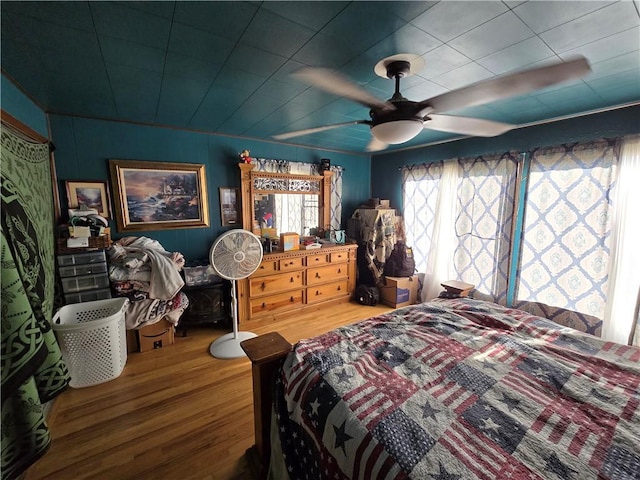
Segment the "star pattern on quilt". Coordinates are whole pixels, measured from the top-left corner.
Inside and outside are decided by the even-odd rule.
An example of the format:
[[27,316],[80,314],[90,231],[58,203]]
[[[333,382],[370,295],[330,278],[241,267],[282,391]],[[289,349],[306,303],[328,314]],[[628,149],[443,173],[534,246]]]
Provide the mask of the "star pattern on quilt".
[[353,437],[346,433],[346,420],[344,420],[340,427],[333,425],[334,432],[336,437],[335,442],[334,449],[341,448],[346,457],[346,442],[352,439]]
[[510,412],[511,412],[516,409],[519,409],[520,400],[514,398],[503,392],[502,395],[503,398],[498,400],[501,402],[505,404]]
[[440,412],[440,410],[433,408],[427,400],[422,408],[423,410],[423,418],[427,418],[431,417],[435,420],[437,420],[436,418],[436,414]]
[[348,373],[346,369],[342,369],[341,371],[336,374],[339,383],[344,383],[348,382],[349,379],[353,377],[353,375],[349,373]]
[[448,472],[441,462],[439,462],[439,472],[435,474],[429,474],[433,479],[438,480],[458,480],[462,478],[461,475],[453,474]]
[[496,366],[497,364],[487,358],[478,363],[481,363],[483,369],[489,369],[497,372],[498,371]]
[[312,409],[312,415],[318,415],[318,408],[321,406],[320,401],[319,403],[317,399],[314,399],[314,400],[310,405]]
[[558,477],[562,479],[571,479],[577,471],[572,469],[561,461],[555,453],[552,453],[549,457],[545,459],[546,463],[546,467],[545,470],[554,473]]
[[419,379],[423,372],[419,365],[414,365],[406,369],[409,374],[410,377],[417,376]]
[[500,425],[494,422],[492,418],[490,416],[489,418],[483,419],[482,424],[483,422],[482,430],[486,432],[487,431],[488,431],[496,435],[500,434]]

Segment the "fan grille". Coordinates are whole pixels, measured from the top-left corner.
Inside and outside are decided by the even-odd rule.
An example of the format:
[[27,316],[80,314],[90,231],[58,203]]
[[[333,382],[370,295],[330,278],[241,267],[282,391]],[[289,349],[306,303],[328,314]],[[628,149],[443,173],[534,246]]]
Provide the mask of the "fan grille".
[[227,232],[219,237],[210,250],[210,262],[218,274],[223,278],[230,280],[236,280],[248,277],[258,268],[262,260],[263,254],[262,245],[259,238],[251,232],[245,230],[238,229]]

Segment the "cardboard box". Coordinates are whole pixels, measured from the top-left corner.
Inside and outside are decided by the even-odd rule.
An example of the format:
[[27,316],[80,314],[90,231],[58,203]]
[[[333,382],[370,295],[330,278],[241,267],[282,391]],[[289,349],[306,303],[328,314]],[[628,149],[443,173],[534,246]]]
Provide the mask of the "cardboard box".
[[381,301],[386,305],[396,308],[402,307],[416,303],[418,287],[418,277],[415,275],[410,277],[385,277],[384,281],[384,285],[380,290]]
[[260,231],[260,236],[264,238],[277,239],[278,237],[276,228],[262,228]]
[[283,251],[300,250],[299,233],[294,233],[288,232],[290,233],[282,233],[280,236],[280,249]]
[[127,331],[127,349],[128,353],[137,352],[145,352],[156,349],[165,347],[174,343],[175,334],[174,331],[175,329],[173,324],[165,320],[161,320],[151,325],[145,326],[139,329]]

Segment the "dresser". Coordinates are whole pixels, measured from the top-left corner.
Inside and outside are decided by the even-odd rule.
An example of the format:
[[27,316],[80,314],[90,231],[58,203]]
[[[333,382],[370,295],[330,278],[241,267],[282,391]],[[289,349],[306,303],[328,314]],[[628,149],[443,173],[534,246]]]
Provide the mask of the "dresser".
[[348,302],[355,291],[357,247],[356,243],[324,247],[319,249],[271,253],[265,254],[260,266],[251,277],[238,281],[238,309],[240,322],[262,319],[270,319],[275,320],[285,315],[293,315],[309,309],[318,309],[329,304]]
[[111,294],[106,257],[104,249],[94,251],[81,251],[77,253],[63,254],[57,256],[58,270],[61,280],[65,301],[68,304],[107,299],[111,298]]

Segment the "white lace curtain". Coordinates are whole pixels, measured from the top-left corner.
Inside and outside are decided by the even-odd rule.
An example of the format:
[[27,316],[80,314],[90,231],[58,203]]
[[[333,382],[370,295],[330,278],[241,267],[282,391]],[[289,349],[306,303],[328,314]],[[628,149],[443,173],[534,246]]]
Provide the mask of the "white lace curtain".
[[[620,343],[638,343],[640,334],[638,315],[640,296],[640,252],[637,246],[640,230],[637,211],[640,199],[640,135],[619,139],[601,140],[534,150],[527,159],[519,160],[513,152],[502,156],[440,162],[403,168],[404,217],[408,244],[413,246],[418,269],[425,272],[422,299],[426,301],[438,296],[441,281],[453,278],[477,285],[477,297],[515,306],[580,330]],[[512,225],[514,221],[516,168],[519,161],[529,169],[521,239],[512,238]],[[511,261],[513,245],[520,246],[520,254]],[[509,287],[514,290],[512,302]]]
[[[292,162],[284,160],[280,160],[259,158],[251,159],[257,171],[280,173],[287,173],[305,175],[321,175],[320,166],[321,165],[301,162]],[[342,201],[342,187],[343,171],[341,166],[330,166],[332,174],[331,179],[331,194],[330,205],[331,209],[330,220],[330,224],[331,228],[337,230],[341,229]],[[290,231],[302,231],[297,228]],[[319,226],[323,228],[326,226]]]
[[637,243],[640,238],[640,225],[638,211],[640,204],[640,135],[624,138],[621,146],[619,168],[613,200],[614,210],[611,222],[612,227],[608,292],[602,330],[602,338],[620,343],[630,343],[640,347],[640,330],[638,314],[638,302],[640,302],[640,250]]
[[436,298],[442,290],[441,283],[452,278],[475,284],[479,296],[505,305],[506,300],[517,159],[514,153],[455,160],[403,168],[404,219],[408,244],[413,247],[418,270],[425,272],[422,294],[423,302]]

